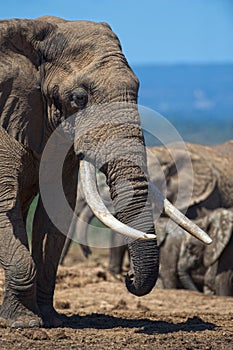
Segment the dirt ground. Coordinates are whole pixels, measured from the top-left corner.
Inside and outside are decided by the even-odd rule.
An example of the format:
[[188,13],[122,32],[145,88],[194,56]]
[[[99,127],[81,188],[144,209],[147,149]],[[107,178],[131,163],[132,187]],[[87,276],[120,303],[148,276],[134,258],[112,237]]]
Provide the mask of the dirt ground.
[[[200,293],[182,290],[163,290],[155,288],[148,296],[138,298],[128,293],[122,280],[114,278],[106,271],[108,260],[108,250],[94,250],[92,255],[87,261],[83,258],[78,246],[72,246],[71,251],[65,262],[64,266],[59,267],[55,297],[55,305],[58,311],[67,315],[67,323],[64,328],[50,329],[43,328],[39,329],[18,329],[0,328],[0,350],[37,349],[41,350],[58,349],[111,349],[185,349],[228,350],[233,349],[233,298],[229,297],[206,296]],[[3,288],[3,273],[0,277],[0,295],[2,298]]]

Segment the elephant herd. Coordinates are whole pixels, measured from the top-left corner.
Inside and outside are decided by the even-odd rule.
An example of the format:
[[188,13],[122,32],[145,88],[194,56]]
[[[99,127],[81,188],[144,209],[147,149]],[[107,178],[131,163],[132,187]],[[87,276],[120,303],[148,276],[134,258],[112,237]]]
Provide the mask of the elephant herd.
[[[0,21],[0,220],[0,262],[5,274],[5,289],[0,312],[0,325],[19,328],[45,326],[56,327],[64,325],[64,315],[60,315],[54,308],[54,292],[58,265],[67,234],[73,222],[73,213],[80,211],[77,193],[79,189],[78,174],[80,174],[85,201],[102,223],[123,236],[130,256],[130,269],[124,279],[129,292],[137,296],[142,296],[151,292],[159,276],[159,251],[153,218],[154,204],[159,207],[161,212],[208,246],[212,241],[209,235],[180,211],[170,201],[176,203],[172,193],[167,193],[168,199],[157,188],[151,187],[148,172],[145,143],[137,104],[138,98],[139,81],[130,67],[122,51],[120,41],[107,23],[99,23],[88,21],[69,21],[56,17],[45,16],[35,19],[12,19]],[[190,207],[193,212],[188,215],[192,218],[199,210],[199,203],[205,202],[205,209],[232,206],[232,178],[231,171],[232,143],[214,148],[208,157],[209,148],[204,148],[192,159],[201,165],[196,172],[201,178],[193,181],[197,195]],[[99,170],[105,175],[115,215],[107,208],[97,190],[96,174]],[[26,219],[30,205],[38,194],[39,198],[33,222],[31,246],[29,244],[26,229]],[[217,270],[222,269],[225,275],[225,262],[220,262],[216,252]],[[171,177],[171,192],[176,188],[176,178]],[[176,170],[171,163],[167,176]],[[164,158],[169,163],[169,155],[164,154]],[[228,239],[223,239],[219,244],[224,245]],[[179,151],[177,157],[183,157]]]
[[[211,245],[206,246],[196,238],[191,236],[164,217],[155,222],[160,253],[160,268],[157,286],[161,288],[181,288],[204,292],[206,294],[228,295],[233,296],[233,261],[232,257],[233,247],[233,167],[231,163],[233,155],[233,140],[217,146],[208,146],[186,143],[191,159],[193,171],[193,187],[192,196],[187,198],[188,202],[178,204],[178,208],[182,209],[186,206],[186,215],[195,221],[214,240]],[[147,152],[147,160],[150,177],[158,187],[163,187],[161,183],[166,182],[166,196],[173,202],[177,199],[177,191],[187,191],[189,176],[185,159],[186,154],[177,147],[172,157],[167,147],[148,147]],[[79,220],[76,225],[77,233],[83,235],[75,238],[82,241],[83,253],[87,256],[92,252],[88,246],[88,226],[94,215],[84,200],[83,200],[81,190],[79,194],[80,207]],[[114,275],[121,274],[124,256],[127,249],[124,241],[124,237],[112,232],[109,265],[109,271]],[[106,204],[111,206],[111,202],[108,189],[103,175],[99,173],[99,191],[104,197]],[[62,255],[61,264],[68,251],[71,240],[67,239]],[[179,161],[179,174],[177,170]]]

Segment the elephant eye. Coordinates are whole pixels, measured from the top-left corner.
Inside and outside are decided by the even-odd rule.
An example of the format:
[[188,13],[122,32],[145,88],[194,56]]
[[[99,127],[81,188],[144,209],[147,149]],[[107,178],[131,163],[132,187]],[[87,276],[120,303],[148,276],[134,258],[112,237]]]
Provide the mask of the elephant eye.
[[88,96],[87,91],[83,89],[79,89],[71,94],[69,98],[72,104],[76,104],[74,105],[79,108],[84,108],[86,105],[88,101]]

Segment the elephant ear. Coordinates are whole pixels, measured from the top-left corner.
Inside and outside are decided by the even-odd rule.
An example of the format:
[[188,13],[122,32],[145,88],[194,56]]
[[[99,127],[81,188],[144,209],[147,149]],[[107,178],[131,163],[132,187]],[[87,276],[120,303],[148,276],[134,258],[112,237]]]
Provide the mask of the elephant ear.
[[204,158],[199,149],[195,149],[195,145],[187,144],[187,149],[186,149],[178,144],[171,148],[165,147],[150,147],[147,153],[148,165],[150,178],[156,185],[179,210],[184,210],[207,199],[215,189],[216,183],[216,176],[212,167],[206,158]]
[[191,158],[193,169],[193,192],[190,204],[190,206],[197,204],[205,200],[213,193],[216,186],[217,180],[216,175],[212,166],[206,158],[204,157],[199,153],[191,153]]
[[157,236],[157,241],[159,246],[163,245],[164,241],[165,242],[168,232],[166,228],[167,228],[167,224],[168,220],[164,218],[161,218],[155,222],[155,228]]
[[224,209],[220,208],[212,212],[208,217],[208,224],[206,230],[213,241],[210,245],[206,246],[204,257],[204,265],[207,267],[214,264],[219,258],[228,244],[233,233],[233,211],[229,209]]
[[42,61],[42,52],[38,49],[39,43],[44,42],[55,26],[44,21],[14,19],[8,20],[0,21],[0,29],[1,33],[0,42],[0,51],[1,55],[0,66],[0,116],[1,124],[12,136],[35,152],[41,153],[43,147],[44,137],[44,109],[41,88],[41,73],[40,68]]

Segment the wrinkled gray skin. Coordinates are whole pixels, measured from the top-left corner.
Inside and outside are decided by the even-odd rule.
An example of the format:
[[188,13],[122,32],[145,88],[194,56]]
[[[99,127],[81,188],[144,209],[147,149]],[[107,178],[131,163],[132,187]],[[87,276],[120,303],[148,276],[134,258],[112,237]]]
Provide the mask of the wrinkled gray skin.
[[[0,118],[2,127],[20,143],[11,154],[21,152],[22,146],[26,146],[32,157],[24,162],[20,154],[17,162],[12,154],[15,175],[10,174],[0,182],[4,189],[0,195],[1,218],[0,225],[1,248],[0,253],[0,261],[5,271],[6,278],[4,299],[0,312],[2,322],[12,327],[24,327],[39,326],[42,322],[49,327],[62,325],[63,319],[53,308],[53,298],[57,268],[65,237],[50,220],[44,208],[40,196],[34,219],[32,241],[32,258],[28,249],[25,226],[25,219],[30,203],[39,191],[38,180],[38,168],[42,152],[49,137],[55,128],[69,116],[76,113],[75,130],[75,143],[67,155],[63,168],[63,187],[70,206],[75,207],[77,180],[80,156],[102,169],[106,176],[117,218],[125,223],[133,220],[134,228],[150,233],[154,233],[151,204],[148,198],[148,186],[144,142],[137,109],[138,81],[122,53],[119,41],[107,24],[78,21],[67,21],[52,17],[45,17],[35,20],[12,19],[0,22],[1,31],[0,90]],[[139,296],[149,293],[154,286],[158,275],[158,251],[156,240],[144,241],[135,241],[127,240],[131,258],[131,269],[126,278],[126,284],[129,291]],[[134,195],[130,205],[124,210],[124,195],[128,190],[129,182]],[[90,112],[91,108],[107,102],[105,116]],[[108,107],[111,102],[119,102],[124,103],[120,110]],[[58,174],[48,177],[48,185],[56,183]],[[108,156],[117,152],[123,157],[108,160]],[[143,208],[144,218],[143,222],[136,219]],[[58,216],[62,216],[63,206],[58,211]],[[108,149],[103,148],[107,137]],[[7,163],[2,162],[0,167],[6,167]],[[59,158],[59,154],[54,153],[54,159]]]
[[[29,302],[27,293],[29,288],[22,292],[20,287],[25,285],[32,286],[35,278],[35,265],[30,256],[27,235],[25,229],[25,225],[26,217],[23,218],[21,207],[22,203],[29,204],[25,200],[22,190],[24,187],[25,195],[35,184],[35,179],[38,172],[38,163],[35,159],[31,151],[25,147],[8,134],[1,126],[0,129],[0,192],[1,196],[0,207],[0,232],[1,236],[0,253],[0,261],[1,265],[5,270],[5,293],[1,313],[7,313],[9,318],[14,317],[15,308],[16,306],[15,299],[21,301],[21,297],[28,303],[27,307],[37,315],[38,311],[34,294]],[[28,322],[30,326],[38,325],[38,318],[27,312],[25,316],[24,322]],[[15,328],[21,324],[19,318],[14,324]],[[11,222],[15,222],[14,234],[12,234],[12,227]],[[19,308],[24,311],[24,304],[23,300]],[[8,218],[8,223],[6,223],[6,215]],[[16,288],[11,288],[16,284]],[[23,255],[24,261],[21,260]]]
[[[158,242],[160,250],[160,265],[158,287],[168,289],[187,289],[204,292],[206,294],[212,294],[226,296],[233,296],[233,262],[232,258],[233,244],[233,209],[218,208],[201,218],[195,220],[199,227],[206,231],[213,240],[212,245],[206,246],[196,238],[191,236],[186,232],[172,222],[165,218],[160,218],[156,223],[156,229]],[[112,243],[118,245],[110,250],[110,262],[109,269],[112,274],[116,275],[122,273],[122,267],[124,255],[126,249],[122,237],[118,234],[112,234]],[[90,208],[86,205],[80,216],[81,221],[77,227],[83,229],[81,237],[77,237],[78,241],[84,242],[82,248],[86,257],[91,253],[86,240],[88,225],[93,218],[93,213]],[[67,240],[62,256],[64,260],[68,247]]]
[[[202,291],[206,294],[212,294],[228,296],[233,296],[233,263],[232,259],[233,241],[233,209],[227,209],[219,208],[200,219],[196,220],[199,226],[206,230],[214,242],[207,247],[198,240],[193,237],[189,237],[187,233],[178,227],[176,232],[172,227],[166,226],[166,221],[157,226],[158,232],[158,239],[160,247],[160,278],[163,288],[182,288],[197,291]],[[163,229],[165,225],[168,229]]]
[[[232,163],[233,153],[233,140],[223,144],[215,146],[206,146],[195,144],[185,143],[192,162],[193,172],[193,185],[192,196],[185,198],[186,193],[191,183],[190,178],[190,173],[186,162],[187,152],[184,151],[184,147],[180,148],[178,143],[172,150],[172,155],[168,148],[164,147],[147,147],[147,161],[149,174],[152,181],[161,190],[166,189],[166,197],[181,210],[187,209],[186,216],[192,219],[196,219],[205,215],[209,211],[220,207],[227,208],[233,207],[233,167]],[[112,274],[118,274],[122,272],[122,264],[126,248],[124,238],[116,234],[112,234],[111,243],[109,269]],[[93,217],[93,215],[90,209],[86,209],[85,218],[83,221],[90,222]],[[99,184],[102,193],[105,186],[104,179]],[[67,241],[63,255],[63,259],[69,244]],[[176,201],[179,186],[179,191],[180,201]],[[88,226],[83,225],[82,230],[87,230]],[[110,201],[106,192],[105,200]],[[171,249],[176,249],[177,241]],[[169,286],[169,280],[165,283]],[[174,287],[174,282],[170,282]],[[176,269],[174,264],[173,269]],[[179,170],[177,173],[177,166]],[[171,280],[174,279],[170,276]]]
[[[185,198],[187,190],[190,186],[190,172],[187,168],[186,161],[187,153],[177,145],[172,151],[172,156],[167,147],[148,147],[147,151],[148,169],[151,180],[160,190],[166,189],[166,197],[181,210],[185,210],[187,218],[196,219],[204,216],[209,211],[219,208],[229,208],[233,207],[233,166],[232,162],[233,154],[233,140],[216,146],[209,146],[187,143],[185,144],[189,153],[191,159],[193,171],[193,188],[191,197]],[[112,234],[112,246],[110,254],[109,270],[114,274],[122,273],[122,268],[121,264],[127,247],[124,244],[124,238]],[[177,201],[177,195],[179,189],[179,195],[181,200]],[[164,174],[164,178],[161,174],[161,167]],[[180,169],[177,174],[177,167]],[[118,241],[122,240],[122,245]]]
[[[192,174],[188,171],[186,159],[187,155],[186,151],[180,147],[178,142],[174,147],[171,154],[169,148],[163,147],[148,147],[148,167],[150,176],[160,189],[166,187],[166,196],[178,209],[182,210],[186,209],[186,216],[192,219],[195,219],[205,214],[206,210],[212,210],[218,208],[229,208],[233,207],[233,166],[232,162],[233,154],[233,140],[214,146],[206,146],[197,144],[185,143],[189,155],[192,163],[193,173],[193,181],[192,196],[185,198],[185,194],[190,187],[191,179]],[[158,175],[161,168],[163,170],[166,182],[164,184],[164,179]],[[178,190],[180,199],[178,202],[177,197]]]

